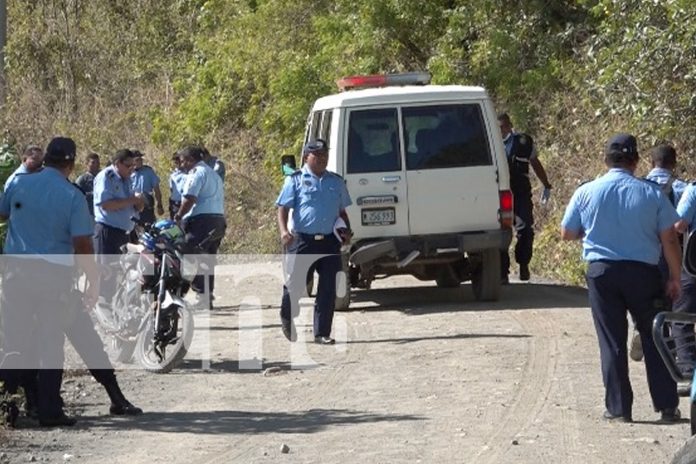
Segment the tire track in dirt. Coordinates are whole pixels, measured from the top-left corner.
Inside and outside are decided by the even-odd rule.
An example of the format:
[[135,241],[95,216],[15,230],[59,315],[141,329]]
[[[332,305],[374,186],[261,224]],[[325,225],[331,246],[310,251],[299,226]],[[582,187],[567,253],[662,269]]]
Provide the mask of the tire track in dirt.
[[[345,383],[345,379],[351,374],[352,365],[366,355],[370,344],[351,344],[346,352],[346,356],[336,368],[322,377],[321,382],[314,382],[304,388],[299,400],[288,406],[298,411],[307,411],[315,398],[327,397],[329,393],[335,395]],[[244,462],[244,457],[249,457],[253,453],[258,453],[258,447],[255,441],[259,439],[259,435],[249,435],[222,451],[219,451],[196,460],[195,463],[204,464],[227,464],[231,462]],[[359,337],[368,339],[371,335],[370,324],[362,323],[368,319],[362,312],[353,312],[349,313],[343,313],[344,317],[350,317],[350,326],[349,340]],[[343,314],[337,311],[337,315]]]
[[[550,311],[528,310],[512,312],[506,316],[515,320],[522,330],[532,336],[528,343],[527,358],[519,384],[519,389],[496,430],[483,442],[480,450],[470,462],[488,463],[509,462],[504,458],[511,450],[515,439],[530,429],[549,406],[547,401],[553,388],[552,381],[558,373],[559,339],[562,330],[555,321]],[[565,435],[561,441],[562,449],[556,450],[559,456],[569,456],[568,449],[575,448],[577,441],[577,430],[570,415],[564,414],[562,428]],[[538,462],[548,462],[548,457],[538,456]]]

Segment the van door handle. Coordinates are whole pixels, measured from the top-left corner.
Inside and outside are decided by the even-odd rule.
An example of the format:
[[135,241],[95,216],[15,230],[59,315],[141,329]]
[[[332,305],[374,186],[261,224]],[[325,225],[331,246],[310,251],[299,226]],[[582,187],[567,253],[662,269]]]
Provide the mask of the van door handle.
[[386,183],[391,183],[398,182],[402,179],[401,178],[400,176],[384,176],[383,178],[382,176],[382,181]]

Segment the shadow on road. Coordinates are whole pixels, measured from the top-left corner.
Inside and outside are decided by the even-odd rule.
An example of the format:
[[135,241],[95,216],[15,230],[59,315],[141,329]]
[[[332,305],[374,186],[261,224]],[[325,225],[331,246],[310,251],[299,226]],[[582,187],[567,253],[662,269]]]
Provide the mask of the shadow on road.
[[525,334],[483,334],[472,333],[468,334],[457,334],[453,335],[431,336],[400,338],[382,339],[350,340],[346,342],[348,344],[383,343],[404,344],[423,341],[438,340],[453,340],[466,339],[489,338],[528,338],[532,336]]
[[542,284],[514,284],[503,287],[499,301],[491,302],[480,302],[475,300],[469,284],[452,289],[443,289],[424,286],[360,290],[352,292],[351,307],[347,311],[400,311],[410,315],[416,315],[458,311],[515,310],[557,308],[588,308],[587,292],[584,288],[560,285]]
[[253,411],[159,412],[149,412],[135,418],[117,418],[101,416],[96,417],[84,416],[79,417],[79,428],[88,428],[112,430],[138,430],[169,433],[220,434],[298,433],[315,433],[332,426],[357,425],[367,423],[416,421],[426,420],[423,416],[388,414],[379,414],[343,409],[314,409],[304,412],[261,412]]

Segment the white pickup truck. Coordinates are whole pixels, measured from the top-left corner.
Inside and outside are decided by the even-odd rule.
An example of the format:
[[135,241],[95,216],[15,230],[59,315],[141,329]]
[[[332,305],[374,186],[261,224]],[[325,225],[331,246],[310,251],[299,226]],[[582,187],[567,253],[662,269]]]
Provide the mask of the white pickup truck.
[[475,297],[480,300],[497,300],[501,291],[500,250],[508,247],[512,238],[513,201],[509,186],[509,170],[493,105],[485,90],[479,87],[427,85],[431,77],[426,73],[347,77],[338,81],[340,93],[316,99],[308,118],[305,141],[321,138],[329,144],[328,169],[343,176],[354,204],[347,209],[354,235],[350,247],[344,247],[344,267],[346,288],[338,291],[336,309],[349,307],[351,288],[369,288],[373,280],[397,274],[410,274],[421,280],[435,280],[439,287],[454,287],[465,281],[471,280]]

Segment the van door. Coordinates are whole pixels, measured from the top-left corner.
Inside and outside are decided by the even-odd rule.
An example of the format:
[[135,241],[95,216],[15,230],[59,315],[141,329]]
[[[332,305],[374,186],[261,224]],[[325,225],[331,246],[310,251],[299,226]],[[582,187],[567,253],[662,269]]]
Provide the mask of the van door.
[[406,149],[406,173],[408,184],[409,226],[411,235],[451,233],[499,228],[498,218],[499,200],[497,168],[492,158],[491,146],[480,102],[408,106],[401,107]]
[[397,108],[353,109],[347,110],[347,128],[343,142],[345,180],[354,204],[348,210],[356,239],[375,237],[406,236],[409,234],[408,216],[407,187],[400,140]]

